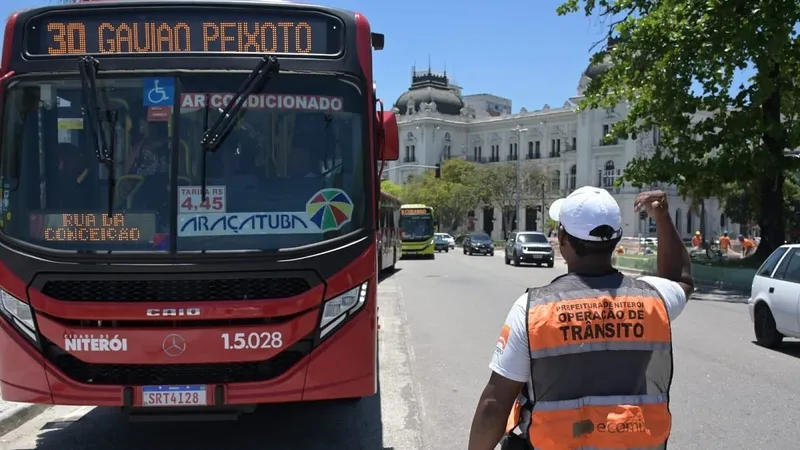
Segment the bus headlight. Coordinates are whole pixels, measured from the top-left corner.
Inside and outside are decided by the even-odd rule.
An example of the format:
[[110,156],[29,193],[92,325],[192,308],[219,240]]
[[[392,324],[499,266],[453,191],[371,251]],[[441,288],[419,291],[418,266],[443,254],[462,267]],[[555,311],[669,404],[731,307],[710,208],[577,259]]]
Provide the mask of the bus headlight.
[[319,336],[323,337],[329,333],[349,316],[355,313],[365,304],[368,288],[368,281],[325,302],[320,325],[321,332]]
[[18,299],[0,288],[0,312],[32,340],[36,342],[37,340],[33,315],[30,305]]

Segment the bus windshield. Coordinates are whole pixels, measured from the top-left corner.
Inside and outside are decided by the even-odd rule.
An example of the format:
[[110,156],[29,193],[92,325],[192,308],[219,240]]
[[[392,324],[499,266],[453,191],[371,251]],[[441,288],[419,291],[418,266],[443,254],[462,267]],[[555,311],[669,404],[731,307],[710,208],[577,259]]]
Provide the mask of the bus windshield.
[[433,237],[434,231],[434,221],[431,214],[425,214],[423,215],[401,215],[400,223],[402,235],[402,240],[407,241],[419,241],[432,238]]
[[[368,215],[365,121],[364,102],[357,82],[331,75],[280,74],[247,99],[232,131],[214,153],[205,153],[200,145],[207,123],[212,125],[239,87],[247,74],[197,74],[174,77],[98,77],[99,97],[115,112],[113,162],[103,162],[91,141],[80,81],[78,77],[14,82],[8,88],[4,120],[2,172],[0,178],[3,197],[0,214],[0,229],[6,235],[48,248],[78,251],[198,251],[273,250],[312,244],[343,235],[365,226]],[[173,195],[177,196],[177,214],[171,214]],[[113,213],[108,217],[110,193]],[[203,179],[206,183],[206,197],[202,196]]]

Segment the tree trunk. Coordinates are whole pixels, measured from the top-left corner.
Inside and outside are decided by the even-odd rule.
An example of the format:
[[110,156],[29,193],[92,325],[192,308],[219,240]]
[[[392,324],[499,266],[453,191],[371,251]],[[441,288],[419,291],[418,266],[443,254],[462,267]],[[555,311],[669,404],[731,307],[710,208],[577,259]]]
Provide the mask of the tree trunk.
[[759,76],[767,75],[768,81],[763,86],[772,85],[773,90],[765,99],[761,108],[761,118],[764,131],[762,135],[762,145],[776,170],[763,173],[763,177],[760,181],[760,212],[759,225],[761,229],[761,241],[754,256],[758,260],[765,260],[773,251],[785,242],[785,227],[783,197],[783,192],[785,177],[782,164],[786,145],[786,132],[781,121],[781,68],[779,63],[771,59],[757,62]]
[[759,227],[761,231],[761,241],[754,256],[755,260],[764,261],[773,251],[784,243],[785,239],[784,227],[785,223],[783,199],[783,189],[785,176],[781,171],[772,176],[768,177],[761,182]]

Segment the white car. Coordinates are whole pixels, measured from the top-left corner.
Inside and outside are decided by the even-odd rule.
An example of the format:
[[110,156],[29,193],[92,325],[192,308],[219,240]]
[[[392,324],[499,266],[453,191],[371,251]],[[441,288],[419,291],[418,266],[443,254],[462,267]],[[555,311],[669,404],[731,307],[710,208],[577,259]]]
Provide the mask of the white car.
[[757,271],[754,277],[748,302],[749,313],[754,326],[754,331],[758,344],[768,348],[775,348],[780,345],[784,337],[800,338],[800,244],[783,245],[775,250]]
[[454,238],[450,235],[446,233],[435,233],[435,236],[441,236],[448,244],[451,250],[455,248],[455,242]]

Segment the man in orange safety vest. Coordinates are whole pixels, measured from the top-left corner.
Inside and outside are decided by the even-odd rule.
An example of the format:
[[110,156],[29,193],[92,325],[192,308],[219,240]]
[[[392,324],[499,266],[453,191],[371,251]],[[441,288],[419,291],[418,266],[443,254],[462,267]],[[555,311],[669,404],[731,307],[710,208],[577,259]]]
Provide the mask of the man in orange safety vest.
[[501,331],[490,366],[492,373],[478,403],[470,431],[469,450],[493,450],[501,439],[503,448],[549,450],[574,449],[664,449],[671,430],[669,392],[672,376],[671,323],[682,311],[693,288],[690,257],[669,213],[666,195],[660,191],[640,193],[634,207],[645,211],[656,223],[658,243],[658,275],[633,278],[619,272],[612,266],[611,256],[622,235],[622,222],[619,204],[605,189],[586,186],[553,203],[550,209],[550,217],[558,223],[558,243],[569,272],[545,286],[530,289],[515,302]]

